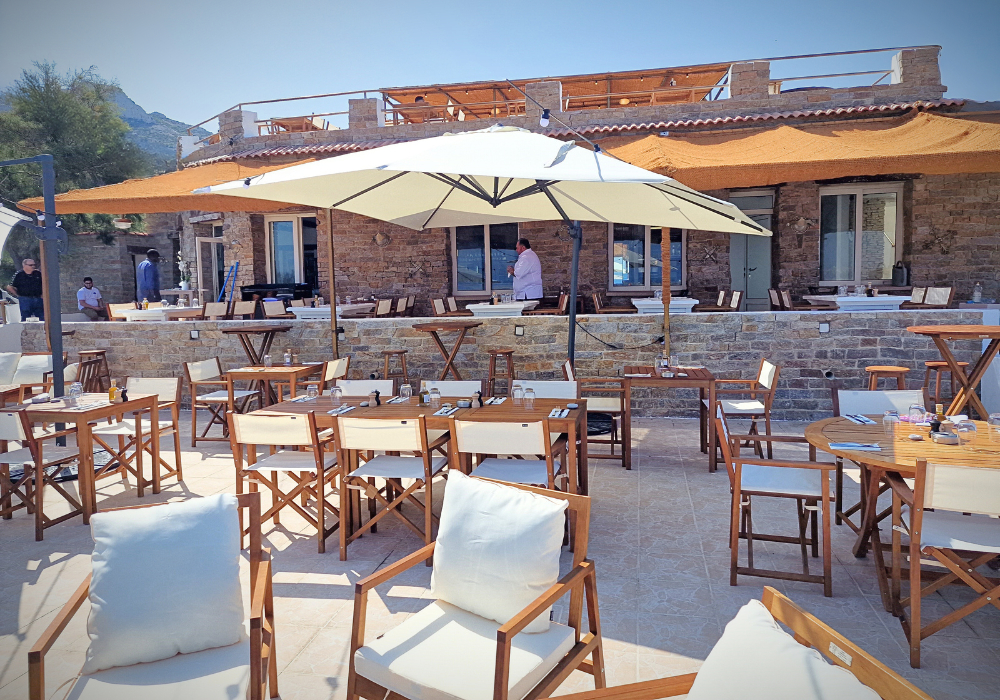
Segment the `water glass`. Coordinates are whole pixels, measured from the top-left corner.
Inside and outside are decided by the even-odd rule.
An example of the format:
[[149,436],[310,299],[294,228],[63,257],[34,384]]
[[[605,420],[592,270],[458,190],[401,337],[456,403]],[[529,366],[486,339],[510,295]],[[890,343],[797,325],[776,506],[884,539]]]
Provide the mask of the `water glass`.
[[972,443],[975,441],[977,433],[977,426],[971,421],[965,421],[955,425],[955,430],[958,435],[960,444],[963,449],[969,450],[973,449]]
[[71,386],[68,395],[69,403],[75,405],[83,394],[84,392],[82,383],[78,382],[74,382]]
[[524,393],[523,402],[525,409],[529,410],[533,410],[534,406],[535,394],[534,389],[528,388]]
[[992,413],[989,415],[988,422],[989,435],[991,443],[1000,443],[1000,413]]
[[272,367],[273,363],[272,358],[270,354],[265,354],[262,359],[264,367]]
[[441,406],[441,394],[439,388],[432,388],[429,393],[431,407],[438,410]]
[[314,400],[319,396],[318,386],[315,384],[308,384],[306,393],[308,400]]
[[677,368],[679,365],[679,360],[677,355],[670,355],[668,362],[670,368]]
[[892,439],[894,438],[898,430],[899,418],[898,412],[890,410],[885,412],[883,418],[883,423],[884,433],[887,438]]
[[658,289],[654,291],[654,299],[661,300],[662,300],[662,289]]
[[331,390],[331,397],[333,406],[338,407],[342,405],[343,392],[342,388],[338,386],[334,386]]
[[346,305],[351,305],[352,301],[352,297],[349,295],[347,296],[346,297]]
[[848,293],[848,285],[840,285],[837,289],[837,295],[841,297],[846,297]]
[[523,400],[524,392],[522,386],[519,384],[515,384],[512,389],[511,393],[514,406],[515,405],[521,405]]
[[412,396],[412,388],[410,384],[406,383],[400,385],[399,390],[399,396],[407,403],[409,403]]
[[908,411],[908,415],[910,424],[915,426],[925,421],[924,420],[925,411],[923,406],[919,404],[911,404]]

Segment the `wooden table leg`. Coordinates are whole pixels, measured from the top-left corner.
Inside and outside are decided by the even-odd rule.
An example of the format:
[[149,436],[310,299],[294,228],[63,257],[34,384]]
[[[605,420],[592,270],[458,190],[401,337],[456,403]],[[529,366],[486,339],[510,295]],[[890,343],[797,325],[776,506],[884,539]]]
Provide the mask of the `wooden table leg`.
[[958,415],[967,403],[971,403],[981,419],[986,420],[989,414],[976,394],[975,389],[981,382],[989,366],[1000,350],[1000,338],[991,341],[967,376],[960,367],[944,340],[937,336],[932,336],[935,344],[948,364],[952,374],[953,381],[957,380],[960,385],[947,412],[948,415]]
[[153,396],[151,402],[151,411],[150,436],[152,467],[152,490],[154,494],[160,493],[161,484],[160,481],[160,447],[159,412],[159,404],[157,396]]
[[581,421],[582,425],[580,430],[581,440],[579,459],[580,470],[578,479],[579,491],[582,495],[589,495],[589,470],[588,447],[588,415],[584,411]]
[[580,459],[580,452],[577,445],[578,432],[576,421],[570,425],[568,433],[567,475],[568,479],[568,489],[570,493],[578,494],[578,480],[577,476],[581,468]]
[[[269,353],[274,339],[276,335],[275,331],[270,331],[265,333],[262,339],[261,348],[259,352],[259,358],[262,358]],[[262,363],[262,359],[258,361]]]
[[883,470],[867,465],[868,475],[867,484],[862,483],[862,487],[866,490],[862,512],[863,516],[861,520],[858,537],[852,549],[856,558],[864,558],[867,554],[872,528],[876,526],[878,492]]
[[631,382],[627,377],[624,382],[624,388],[625,394],[622,427],[622,446],[624,457],[624,465],[626,470],[631,470],[632,466],[631,424]]
[[[141,409],[134,413],[135,418],[136,432],[136,449],[133,456],[136,470],[137,494],[140,498],[144,496],[145,488],[143,473],[143,441],[142,418],[144,411]],[[153,469],[155,473],[156,465],[154,461]]]
[[[468,331],[468,328],[461,328],[459,336],[450,354],[446,354],[446,364],[440,379],[445,380],[449,369],[457,381],[463,381],[458,369],[454,366],[454,361]],[[445,353],[444,346],[437,337],[437,333],[433,333],[443,353]]]
[[256,366],[262,363],[259,355],[257,355],[256,351],[253,347],[252,343],[246,334],[238,333],[237,336],[239,339],[250,362],[251,366]]
[[78,421],[77,426],[77,437],[79,454],[78,463],[78,482],[80,494],[80,499],[83,510],[83,523],[89,526],[91,514],[96,511],[96,491],[94,479],[93,442],[91,427],[87,421]]
[[713,418],[715,414],[716,394],[716,388],[715,381],[711,380],[708,388],[709,400],[709,404],[706,418],[706,422],[708,433],[709,467],[710,473],[715,472],[718,466],[717,459],[717,435]]

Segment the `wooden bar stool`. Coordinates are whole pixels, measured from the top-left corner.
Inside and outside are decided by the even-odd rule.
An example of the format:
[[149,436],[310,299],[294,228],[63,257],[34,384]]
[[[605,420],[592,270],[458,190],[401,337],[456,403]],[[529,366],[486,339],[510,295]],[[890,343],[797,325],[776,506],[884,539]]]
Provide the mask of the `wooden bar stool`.
[[[383,379],[393,379],[393,388],[394,392],[398,392],[399,384],[397,380],[401,379],[403,383],[409,383],[405,356],[408,350],[383,350],[384,364]],[[394,369],[390,368],[392,357],[398,358],[399,367]]]
[[[928,394],[932,404],[940,403],[944,403],[941,399],[941,395],[942,373],[949,372],[951,387],[951,396],[953,397],[956,392],[956,380],[947,362],[943,360],[938,360],[934,361],[925,361],[926,370],[923,388],[928,390]],[[934,388],[932,394],[930,390],[932,372],[935,373]],[[958,362],[957,364],[962,368],[964,373],[969,362]]]
[[[511,349],[490,349],[488,352],[490,356],[487,386],[487,394],[490,396],[497,396],[495,385],[496,380],[504,380],[507,382],[506,395],[511,394],[512,383],[515,378],[513,362],[513,357],[514,351]],[[506,360],[506,366],[505,371],[497,372],[498,356],[502,360]]]
[[872,391],[877,390],[879,379],[884,378],[888,380],[895,378],[899,390],[905,390],[905,381],[909,368],[898,366],[868,366],[864,369],[869,373],[868,390]]
[[100,387],[102,391],[107,391],[110,387],[110,371],[106,355],[108,350],[102,349],[95,350],[83,350],[79,351],[79,359],[81,364],[89,360],[100,360],[101,363],[97,375],[97,379],[100,383]]

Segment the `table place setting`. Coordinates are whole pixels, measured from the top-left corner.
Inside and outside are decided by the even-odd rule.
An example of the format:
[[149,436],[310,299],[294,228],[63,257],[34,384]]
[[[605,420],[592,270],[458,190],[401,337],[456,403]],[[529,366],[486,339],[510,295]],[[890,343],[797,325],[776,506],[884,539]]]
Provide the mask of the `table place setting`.
[[484,402],[484,405],[499,405],[503,403],[508,399],[505,395],[500,397],[492,397],[488,399]]
[[551,410],[548,416],[550,418],[564,418],[568,416],[569,412],[569,408],[564,408],[556,407]]
[[327,411],[328,415],[341,415],[355,409],[355,406],[345,405],[333,410]]
[[844,417],[851,422],[858,425],[875,425],[877,422],[863,415],[857,414],[846,414]]
[[431,415],[446,417],[450,416],[459,410],[460,410],[460,407],[455,407],[445,406],[436,411]]

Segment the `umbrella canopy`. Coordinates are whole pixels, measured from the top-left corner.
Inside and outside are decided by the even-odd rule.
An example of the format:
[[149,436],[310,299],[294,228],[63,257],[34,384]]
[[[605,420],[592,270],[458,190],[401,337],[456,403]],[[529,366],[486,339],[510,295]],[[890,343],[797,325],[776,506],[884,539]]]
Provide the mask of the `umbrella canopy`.
[[341,209],[414,229],[558,219],[596,221],[767,235],[771,235],[730,204],[704,195],[668,178],[579,146],[517,128],[497,126],[488,129],[441,136],[382,147],[290,167],[242,180],[204,188],[196,192],[293,203],[316,207]]
[[30,221],[29,218],[13,210],[7,208],[0,205],[0,251],[1,253],[9,235],[14,227],[24,221]]

